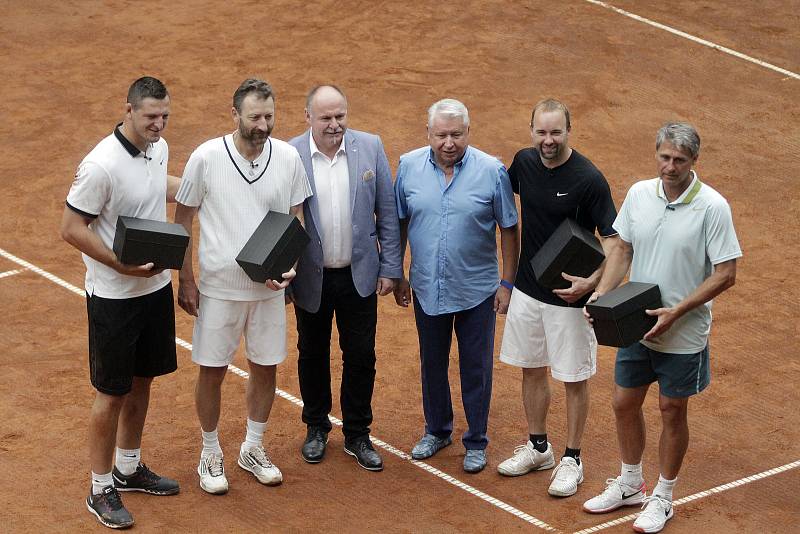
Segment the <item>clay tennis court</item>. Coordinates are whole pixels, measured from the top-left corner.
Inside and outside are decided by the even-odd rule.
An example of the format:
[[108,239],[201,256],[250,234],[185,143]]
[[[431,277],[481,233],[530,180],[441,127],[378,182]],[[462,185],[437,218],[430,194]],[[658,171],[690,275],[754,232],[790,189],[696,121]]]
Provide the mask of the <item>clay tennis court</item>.
[[[738,263],[737,285],[715,301],[712,346],[712,386],[690,403],[691,443],[676,491],[676,512],[667,533],[782,532],[795,530],[800,514],[800,415],[797,410],[800,364],[797,323],[800,193],[800,11],[795,0],[764,0],[755,7],[722,2],[613,0],[614,7],[664,25],[660,27],[595,2],[418,2],[292,1],[57,2],[5,0],[0,21],[0,65],[4,78],[0,92],[0,181],[0,421],[0,531],[104,531],[83,505],[88,488],[87,424],[93,393],[88,377],[83,265],[78,252],[60,240],[58,229],[66,195],[78,162],[122,117],[127,87],[137,77],[150,74],[164,81],[172,95],[172,116],[165,136],[171,148],[170,173],[180,175],[191,151],[203,141],[231,130],[230,98],[240,81],[252,75],[268,80],[277,92],[275,137],[287,139],[303,131],[304,95],[313,84],[336,83],[349,94],[350,127],[380,133],[394,170],[401,153],[425,144],[425,109],[441,97],[459,98],[471,109],[471,143],[510,164],[515,151],[531,142],[527,125],[532,104],[549,95],[565,100],[574,116],[571,143],[607,175],[617,206],[633,181],[654,176],[654,134],[663,121],[680,118],[696,125],[704,141],[697,173],[730,201],[744,256]],[[341,431],[334,429],[324,463],[307,465],[298,452],[306,431],[300,419],[293,312],[289,311],[289,357],[277,372],[279,389],[264,444],[285,477],[282,486],[267,489],[228,460],[229,495],[212,497],[199,488],[195,471],[201,442],[193,401],[195,369],[190,360],[191,320],[177,308],[179,371],[155,382],[143,446],[143,460],[159,472],[180,480],[182,493],[173,497],[123,496],[139,531],[250,532],[539,532],[630,532],[635,507],[596,517],[580,511],[583,501],[599,492],[620,469],[611,406],[613,349],[600,348],[598,373],[591,383],[592,407],[583,446],[586,477],[576,496],[561,501],[548,496],[549,471],[512,479],[497,475],[496,467],[526,436],[518,370],[496,363],[487,468],[477,476],[464,473],[459,441],[423,464],[407,457],[423,429],[417,343],[412,313],[384,297],[379,306],[377,378],[372,433],[386,464],[383,473],[366,472],[344,453]],[[225,381],[220,437],[228,458],[244,436],[244,379],[232,371]],[[648,486],[657,480],[658,409],[654,391],[645,406],[649,430],[644,466]],[[548,432],[557,452],[564,447],[564,388],[555,387]],[[465,428],[454,358],[451,381],[456,409],[454,438]],[[666,27],[708,41],[704,45]],[[504,321],[498,318],[498,347]],[[247,369],[241,354],[234,365]]]

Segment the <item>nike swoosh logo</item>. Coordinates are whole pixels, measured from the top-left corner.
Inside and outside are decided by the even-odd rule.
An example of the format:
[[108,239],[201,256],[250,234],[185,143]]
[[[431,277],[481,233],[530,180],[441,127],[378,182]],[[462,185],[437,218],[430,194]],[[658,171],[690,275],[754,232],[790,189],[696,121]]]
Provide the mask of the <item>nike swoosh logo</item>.
[[536,444],[538,445],[542,445],[546,443],[545,442],[544,440],[540,441],[537,440]]
[[124,486],[127,486],[127,481],[124,481],[113,475],[114,480],[120,484]]
[[626,495],[623,491],[622,495],[622,498],[623,500],[634,496],[640,493],[640,491],[639,491]]
[[559,197],[568,195],[568,193],[560,193],[558,191],[556,196]]

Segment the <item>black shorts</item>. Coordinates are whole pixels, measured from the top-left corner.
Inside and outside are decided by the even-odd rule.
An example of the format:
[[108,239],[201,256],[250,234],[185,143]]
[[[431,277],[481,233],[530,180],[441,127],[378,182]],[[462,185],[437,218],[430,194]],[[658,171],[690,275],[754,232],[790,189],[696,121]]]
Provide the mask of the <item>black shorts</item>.
[[175,337],[175,320],[172,287],[171,283],[152,294],[126,299],[111,299],[87,295],[88,328],[89,332],[89,362],[91,383],[100,392],[111,395],[124,395],[131,391],[133,377],[153,377],[171,373],[177,369]]

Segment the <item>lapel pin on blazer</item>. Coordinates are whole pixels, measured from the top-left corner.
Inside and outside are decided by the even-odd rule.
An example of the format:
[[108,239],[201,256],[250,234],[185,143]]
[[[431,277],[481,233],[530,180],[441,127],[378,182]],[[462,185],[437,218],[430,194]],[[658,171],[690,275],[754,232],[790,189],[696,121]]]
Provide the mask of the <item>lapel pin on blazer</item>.
[[368,169],[368,170],[364,172],[362,176],[362,181],[367,182],[375,178],[375,174],[373,170],[372,169]]

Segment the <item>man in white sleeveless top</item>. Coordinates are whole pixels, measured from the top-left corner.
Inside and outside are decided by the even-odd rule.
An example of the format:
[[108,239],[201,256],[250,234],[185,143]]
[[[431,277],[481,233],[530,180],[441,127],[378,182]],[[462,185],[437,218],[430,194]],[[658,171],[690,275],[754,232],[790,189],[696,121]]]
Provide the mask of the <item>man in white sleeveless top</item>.
[[201,489],[214,494],[226,493],[228,489],[217,428],[220,412],[222,382],[244,334],[249,373],[246,397],[248,415],[246,433],[238,454],[238,465],[251,473],[263,484],[276,485],[282,483],[282,474],[269,458],[263,446],[263,437],[274,398],[276,368],[287,356],[284,289],[295,275],[294,268],[283,274],[284,280],[267,280],[266,285],[253,282],[234,260],[268,211],[294,214],[302,220],[302,203],[311,193],[303,165],[296,150],[287,143],[270,137],[275,121],[274,97],[270,85],[259,79],[246,79],[234,93],[231,114],[237,129],[233,133],[207,141],[199,146],[189,158],[177,197],[176,222],[183,224],[190,233],[195,213],[199,213],[200,227],[199,261],[200,265],[199,288],[194,279],[190,245],[180,274],[178,303],[188,313],[197,317],[194,328],[192,358],[199,366],[195,400],[201,427],[203,444],[198,471]]

